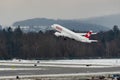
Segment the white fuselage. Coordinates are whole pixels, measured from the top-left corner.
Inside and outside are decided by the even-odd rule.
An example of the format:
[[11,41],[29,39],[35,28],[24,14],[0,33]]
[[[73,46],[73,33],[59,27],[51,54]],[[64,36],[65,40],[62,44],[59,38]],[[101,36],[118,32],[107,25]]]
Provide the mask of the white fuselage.
[[74,40],[82,42],[92,43],[90,42],[92,41],[87,38],[76,33],[68,29],[57,24],[55,24],[51,26],[52,28],[58,31],[58,32],[55,33],[56,36],[62,36],[67,37],[72,39],[76,39]]

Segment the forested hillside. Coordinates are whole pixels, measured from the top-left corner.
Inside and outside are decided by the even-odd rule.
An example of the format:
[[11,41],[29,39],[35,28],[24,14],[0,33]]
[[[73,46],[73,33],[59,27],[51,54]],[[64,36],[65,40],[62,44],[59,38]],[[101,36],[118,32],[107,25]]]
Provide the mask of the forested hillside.
[[12,30],[10,27],[6,30],[4,29],[0,31],[0,59],[10,59],[14,58],[31,59],[63,59],[70,58],[68,59],[75,58],[99,58],[97,57],[106,58],[115,58],[120,57],[120,31],[118,27],[119,26],[114,26],[113,29],[106,32],[100,32],[97,34],[91,37],[92,39],[96,39],[100,41],[97,43],[83,43],[72,40],[67,38],[67,40],[64,40],[64,38],[57,38],[54,34],[53,35],[54,31],[48,31],[44,32],[44,33],[40,31],[39,33],[31,32],[27,33],[23,33],[19,27],[13,31]]
[[13,23],[13,26],[17,27],[18,25],[23,26],[27,26],[25,27],[29,28],[27,32],[29,32],[29,29],[35,29],[35,31],[37,31],[41,29],[41,30],[45,30],[46,27],[48,31],[48,28],[50,30],[51,29],[50,26],[54,24],[58,24],[63,26],[69,29],[77,30],[84,31],[91,30],[96,31],[96,32],[109,30],[111,28],[108,28],[104,26],[98,25],[94,23],[95,24],[87,23],[82,21],[72,20],[59,20],[58,18],[58,20],[43,18],[32,18],[34,19],[29,19],[21,21],[20,21]]

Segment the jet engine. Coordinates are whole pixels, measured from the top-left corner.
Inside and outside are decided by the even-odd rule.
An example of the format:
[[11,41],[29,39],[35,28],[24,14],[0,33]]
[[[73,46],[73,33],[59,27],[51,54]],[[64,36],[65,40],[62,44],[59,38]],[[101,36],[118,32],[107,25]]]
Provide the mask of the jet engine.
[[53,33],[58,37],[63,35],[62,34],[58,32]]

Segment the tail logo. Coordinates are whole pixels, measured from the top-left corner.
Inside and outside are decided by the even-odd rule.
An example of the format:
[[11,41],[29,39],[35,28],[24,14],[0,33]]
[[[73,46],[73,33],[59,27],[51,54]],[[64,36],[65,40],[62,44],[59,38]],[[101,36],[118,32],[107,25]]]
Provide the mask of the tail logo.
[[92,33],[92,31],[88,31],[90,32],[86,33],[85,37],[89,39]]

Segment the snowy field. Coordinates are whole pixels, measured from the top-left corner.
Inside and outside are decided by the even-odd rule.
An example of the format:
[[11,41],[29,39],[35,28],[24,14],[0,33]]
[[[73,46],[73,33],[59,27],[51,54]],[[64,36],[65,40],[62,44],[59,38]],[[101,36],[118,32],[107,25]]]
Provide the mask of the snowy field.
[[120,63],[120,59],[75,59],[71,60],[54,60],[46,61],[42,61],[40,62],[48,63],[52,63],[65,64],[91,64],[104,65],[116,65],[117,66],[118,65],[119,67]]
[[22,66],[20,65],[25,66],[33,66],[33,64],[37,64],[37,66],[53,66],[56,67],[54,66],[59,67],[57,66],[62,67],[86,67],[87,64],[89,67],[111,67],[120,66],[120,59],[79,59],[65,60],[26,60],[18,59],[14,59],[12,60],[0,60],[0,64],[3,65],[11,65]]
[[[7,77],[8,78],[15,78],[15,75],[19,75],[21,77],[39,77],[39,76],[43,77],[48,76],[48,77],[55,76],[77,76],[82,75],[80,76],[85,75],[94,75],[111,74],[119,74],[120,72],[120,68],[119,70],[120,64],[120,59],[80,59],[64,60],[26,60],[18,59],[15,59],[11,60],[0,60],[0,79],[3,79]],[[56,73],[47,74],[48,71],[48,73],[50,72],[54,72]],[[67,70],[67,74],[66,72],[64,74],[64,71],[66,71],[66,68]],[[63,70],[62,72],[61,74],[61,70]],[[75,70],[77,69],[78,71]],[[100,72],[99,70],[100,68]],[[12,75],[11,73],[12,71]],[[81,72],[82,71],[84,72]],[[41,73],[42,72],[44,73]],[[8,74],[9,73],[11,74]]]

